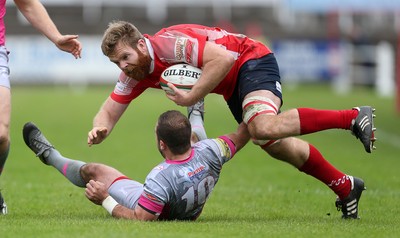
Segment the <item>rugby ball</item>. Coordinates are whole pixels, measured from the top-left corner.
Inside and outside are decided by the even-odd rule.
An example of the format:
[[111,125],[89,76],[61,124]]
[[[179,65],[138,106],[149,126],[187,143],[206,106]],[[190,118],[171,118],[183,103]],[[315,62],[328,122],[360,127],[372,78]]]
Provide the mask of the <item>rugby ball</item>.
[[199,79],[202,72],[202,70],[193,66],[186,64],[176,64],[169,67],[162,72],[160,79],[160,86],[166,93],[170,94],[174,94],[172,90],[167,85],[167,83],[171,83],[179,89],[186,91],[190,91],[193,86]]

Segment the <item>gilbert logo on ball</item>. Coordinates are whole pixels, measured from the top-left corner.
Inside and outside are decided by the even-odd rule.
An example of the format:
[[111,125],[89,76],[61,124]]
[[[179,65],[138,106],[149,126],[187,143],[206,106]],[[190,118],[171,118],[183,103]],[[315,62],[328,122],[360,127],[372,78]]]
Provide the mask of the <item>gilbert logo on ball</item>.
[[177,64],[169,67],[162,72],[160,79],[160,86],[166,93],[173,94],[173,92],[167,85],[167,83],[172,83],[176,87],[181,90],[190,91],[193,86],[199,79],[202,72],[202,70],[193,66],[186,64]]

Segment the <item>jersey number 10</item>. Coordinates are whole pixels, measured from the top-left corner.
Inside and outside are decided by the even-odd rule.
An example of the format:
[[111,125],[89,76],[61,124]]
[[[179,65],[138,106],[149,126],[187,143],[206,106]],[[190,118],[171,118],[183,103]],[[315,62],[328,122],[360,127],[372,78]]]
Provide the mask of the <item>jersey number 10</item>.
[[182,200],[187,200],[186,211],[187,212],[191,210],[195,207],[203,205],[206,201],[209,195],[213,189],[215,185],[215,180],[212,176],[208,176],[200,181],[197,185],[197,189],[195,185],[189,188],[187,192],[182,196]]

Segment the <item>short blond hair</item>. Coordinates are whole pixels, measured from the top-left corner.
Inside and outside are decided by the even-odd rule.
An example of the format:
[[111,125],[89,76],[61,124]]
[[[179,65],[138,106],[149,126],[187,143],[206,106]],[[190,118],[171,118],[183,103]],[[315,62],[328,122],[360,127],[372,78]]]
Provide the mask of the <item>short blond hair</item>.
[[136,46],[139,40],[144,38],[141,32],[131,23],[124,21],[114,21],[109,23],[108,27],[104,33],[102,41],[101,47],[103,54],[109,57],[114,54],[115,46],[120,42],[126,45],[128,45],[135,49],[137,48]]

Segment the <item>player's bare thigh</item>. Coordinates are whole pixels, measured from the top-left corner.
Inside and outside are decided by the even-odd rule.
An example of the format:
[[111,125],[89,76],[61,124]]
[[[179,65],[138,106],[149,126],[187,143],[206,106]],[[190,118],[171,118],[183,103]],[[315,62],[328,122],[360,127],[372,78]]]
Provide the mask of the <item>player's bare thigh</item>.
[[[269,123],[273,124],[275,120],[276,114],[260,114],[255,117],[251,120],[252,121],[247,123],[250,134],[255,138],[257,137],[256,135],[261,128],[268,126],[265,124]],[[270,91],[266,90],[259,90],[251,92],[245,96],[244,100],[254,97],[268,98],[269,99],[275,104],[277,110],[279,110],[281,105],[281,99],[275,95],[275,94]],[[272,138],[267,138],[270,139],[274,139]]]
[[97,163],[89,163],[84,165],[81,169],[81,175],[86,182],[87,182],[92,179],[92,180],[99,181],[103,183],[108,187],[118,178],[124,176],[121,172],[114,168],[103,164]]
[[245,96],[245,100],[249,98],[257,96],[262,98],[271,100],[274,105],[273,107],[276,109],[276,114],[272,113],[262,113],[256,116],[247,124],[250,134],[255,138],[263,140],[278,139],[294,135],[300,134],[299,117],[297,110],[290,110],[283,113],[278,113],[280,109],[281,105],[281,99],[270,91],[266,90],[258,90],[250,93]]

